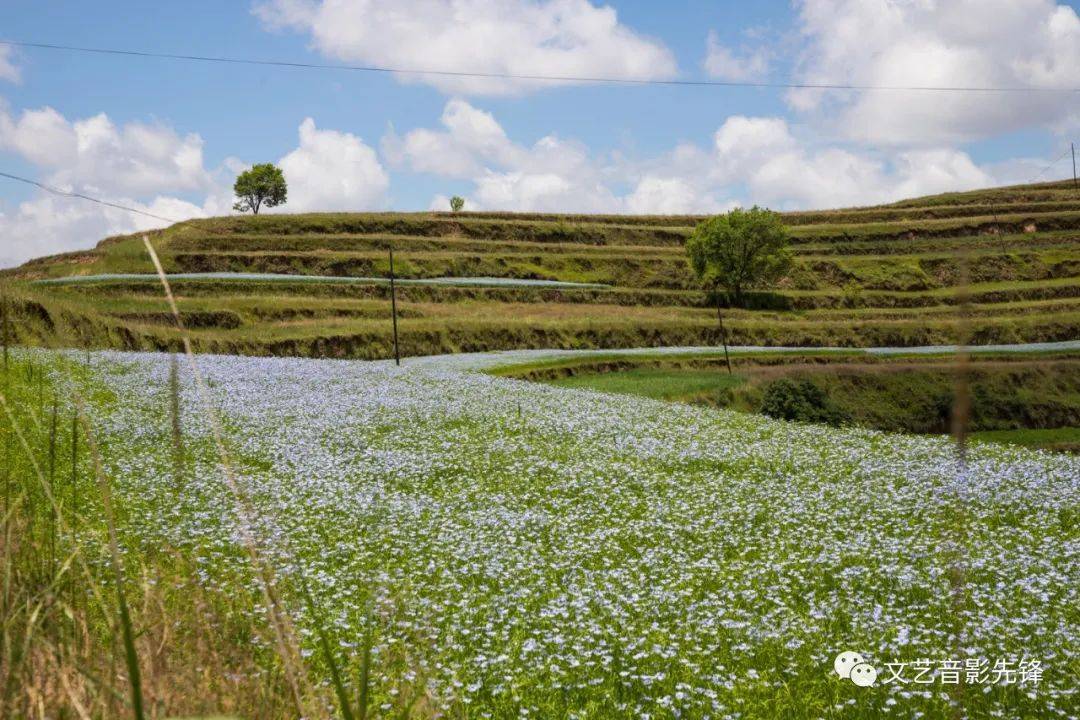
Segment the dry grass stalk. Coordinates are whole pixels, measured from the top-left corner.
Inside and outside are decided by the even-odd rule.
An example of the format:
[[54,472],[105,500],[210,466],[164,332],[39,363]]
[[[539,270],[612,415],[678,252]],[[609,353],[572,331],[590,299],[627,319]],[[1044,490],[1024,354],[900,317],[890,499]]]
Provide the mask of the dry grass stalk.
[[258,576],[274,632],[277,646],[298,713],[302,716],[306,714],[300,683],[307,684],[303,674],[299,650],[292,624],[277,593],[272,568],[262,559],[258,541],[251,529],[254,525],[255,513],[245,489],[240,483],[224,441],[224,435],[207,386],[195,358],[189,337],[161,262],[148,237],[144,235],[143,240],[162,285],[177,326],[181,333],[184,352],[198,392],[204,414],[210,425],[215,446],[222,463],[226,484],[236,504],[240,517],[240,527],[244,545]]

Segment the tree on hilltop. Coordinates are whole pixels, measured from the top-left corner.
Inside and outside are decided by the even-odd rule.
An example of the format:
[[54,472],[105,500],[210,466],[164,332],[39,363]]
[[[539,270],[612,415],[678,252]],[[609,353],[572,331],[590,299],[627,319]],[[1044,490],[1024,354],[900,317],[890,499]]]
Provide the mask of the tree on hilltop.
[[285,203],[287,198],[287,187],[283,172],[272,163],[256,164],[238,176],[234,186],[234,194],[238,198],[233,207],[237,212],[251,212],[257,215],[261,207],[274,207]]

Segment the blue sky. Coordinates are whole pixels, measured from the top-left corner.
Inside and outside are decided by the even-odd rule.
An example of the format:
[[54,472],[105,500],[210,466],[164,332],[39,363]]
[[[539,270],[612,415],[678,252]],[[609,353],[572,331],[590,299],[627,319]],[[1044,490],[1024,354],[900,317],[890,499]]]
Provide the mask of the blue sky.
[[[173,217],[228,213],[232,178],[245,164],[281,161],[290,182],[290,211],[442,208],[447,194],[462,194],[472,208],[612,212],[710,212],[752,202],[782,208],[865,204],[916,194],[1028,180],[1076,136],[1080,117],[1077,93],[1000,94],[868,93],[710,87],[462,82],[371,73],[237,66],[0,47],[0,169]],[[800,0],[790,2],[592,2],[584,0],[273,0],[255,3],[200,0],[182,3],[98,2],[90,13],[82,3],[10,0],[0,7],[0,37],[11,40],[261,59],[555,75],[908,85],[1034,86],[1045,89],[1080,87],[1080,23],[1074,5],[1044,0]],[[153,222],[52,197],[6,181],[0,187],[0,263],[9,264],[37,254],[90,246],[103,235],[145,227]],[[1070,169],[1063,161],[1046,176],[1061,177]]]

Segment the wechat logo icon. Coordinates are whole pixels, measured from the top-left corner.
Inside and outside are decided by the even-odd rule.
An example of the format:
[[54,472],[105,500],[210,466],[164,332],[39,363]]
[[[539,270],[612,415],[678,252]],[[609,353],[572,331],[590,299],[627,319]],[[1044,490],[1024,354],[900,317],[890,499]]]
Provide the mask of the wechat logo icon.
[[840,652],[834,661],[834,670],[841,678],[849,679],[856,685],[862,687],[869,687],[875,684],[877,679],[877,669],[869,664],[861,654],[850,651]]

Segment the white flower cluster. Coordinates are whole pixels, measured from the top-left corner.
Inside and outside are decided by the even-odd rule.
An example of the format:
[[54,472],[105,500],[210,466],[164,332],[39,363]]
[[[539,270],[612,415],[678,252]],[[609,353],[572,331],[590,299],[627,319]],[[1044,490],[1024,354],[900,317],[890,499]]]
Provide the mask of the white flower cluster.
[[[1080,643],[1076,611],[1080,603],[1080,458],[994,446],[974,448],[961,474],[948,440],[784,423],[742,414],[493,378],[470,369],[494,361],[489,357],[417,361],[398,368],[385,363],[202,356],[199,360],[226,425],[229,444],[259,515],[256,530],[283,579],[304,574],[344,655],[355,654],[370,616],[381,696],[392,697],[402,672],[422,679],[431,708],[469,707],[470,717],[661,717],[820,716],[850,699],[869,713],[951,715],[949,695],[889,687],[867,691],[833,678],[832,661],[839,648],[857,647],[899,660],[946,655],[1039,657],[1045,672],[1035,694],[1005,688],[963,699],[982,715],[1064,717],[1076,706],[1074,677]],[[184,427],[189,447],[200,456],[179,489],[169,468],[168,358],[158,355],[101,354],[93,362],[98,376],[118,399],[98,409],[111,472],[128,507],[128,540],[188,547],[203,560],[206,583],[230,583],[243,574],[236,523],[190,375],[183,376]],[[316,650],[302,603],[294,603],[305,639]]]

